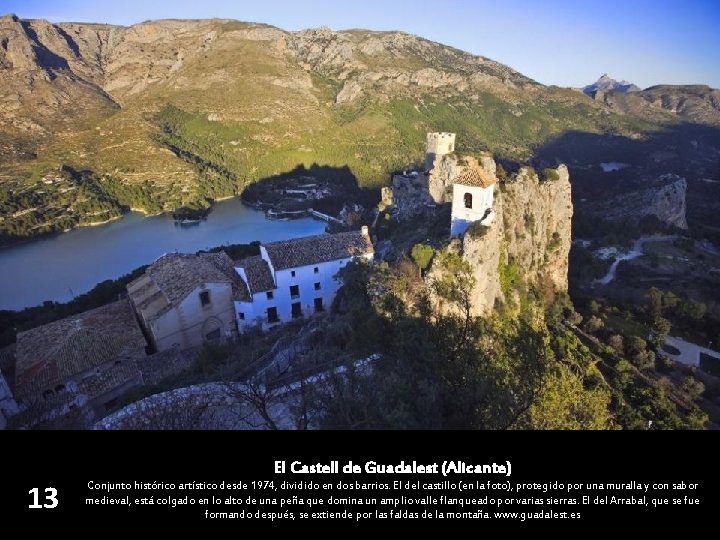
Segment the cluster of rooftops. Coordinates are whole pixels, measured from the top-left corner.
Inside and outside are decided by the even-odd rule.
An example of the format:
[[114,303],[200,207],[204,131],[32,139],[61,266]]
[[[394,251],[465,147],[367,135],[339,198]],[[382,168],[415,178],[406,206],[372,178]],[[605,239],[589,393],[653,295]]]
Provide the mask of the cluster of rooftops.
[[334,234],[324,234],[263,244],[261,248],[263,254],[234,261],[224,252],[194,254],[165,254],[150,265],[144,275],[128,285],[128,292],[133,302],[139,309],[153,311],[160,314],[180,302],[201,283],[228,282],[232,284],[235,301],[251,301],[253,294],[276,289],[275,272],[288,269],[318,264],[374,252],[373,246],[366,229]]
[[90,395],[99,394],[124,382],[141,376],[135,361],[145,357],[147,343],[137,321],[132,305],[147,319],[161,315],[176,306],[200,285],[206,283],[231,283],[234,301],[250,301],[255,293],[273,290],[276,286],[275,272],[283,270],[337,260],[373,252],[372,242],[365,230],[321,235],[263,244],[262,254],[234,261],[224,252],[192,254],[172,253],[161,256],[146,269],[145,273],[126,287],[131,301],[123,300],[44,325],[18,334],[16,356],[16,394],[18,398],[32,398],[45,393],[61,396],[67,384],[74,386],[75,392],[83,391]]

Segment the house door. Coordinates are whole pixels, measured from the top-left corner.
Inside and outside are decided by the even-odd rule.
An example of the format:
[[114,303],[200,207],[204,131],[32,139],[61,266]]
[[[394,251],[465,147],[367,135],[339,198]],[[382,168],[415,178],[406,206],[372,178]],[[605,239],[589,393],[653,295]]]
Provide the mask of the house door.
[[214,341],[218,340],[222,338],[223,323],[218,318],[214,317],[209,317],[205,322],[202,328],[203,337],[205,341]]
[[293,318],[297,318],[302,317],[302,312],[301,305],[300,301],[292,304],[292,316]]
[[323,299],[321,298],[315,298],[314,301],[314,308],[316,313],[322,312],[323,310]]

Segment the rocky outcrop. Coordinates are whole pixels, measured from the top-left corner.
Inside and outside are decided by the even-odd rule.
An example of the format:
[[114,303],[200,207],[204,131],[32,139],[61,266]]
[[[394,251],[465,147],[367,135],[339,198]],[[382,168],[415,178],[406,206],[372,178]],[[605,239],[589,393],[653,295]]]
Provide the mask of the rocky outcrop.
[[452,197],[452,181],[462,173],[464,167],[458,163],[458,160],[455,155],[450,154],[437,156],[430,171],[428,179],[428,186],[430,195],[436,203],[442,203],[451,201]]
[[641,91],[641,88],[625,80],[619,81],[610,78],[607,74],[603,74],[596,82],[583,88],[583,92],[589,95],[593,95],[600,92],[604,93],[609,91],[613,91],[625,93]]
[[649,183],[643,189],[629,192],[589,206],[588,211],[597,216],[610,220],[633,218],[638,219],[648,216],[655,216],[663,223],[687,230],[686,211],[686,198],[687,184],[686,179],[674,174],[666,174]]
[[524,167],[513,181],[500,184],[496,190],[494,209],[498,217],[490,227],[471,226],[462,238],[460,247],[463,258],[470,264],[476,284],[472,297],[473,315],[484,315],[491,311],[498,301],[506,301],[510,289],[503,290],[503,282],[507,283],[513,274],[517,274],[525,283],[535,285],[543,291],[547,300],[554,298],[554,292],[567,290],[568,256],[571,244],[571,221],[573,210],[568,169],[562,164],[557,170],[559,179],[541,182],[533,170]]

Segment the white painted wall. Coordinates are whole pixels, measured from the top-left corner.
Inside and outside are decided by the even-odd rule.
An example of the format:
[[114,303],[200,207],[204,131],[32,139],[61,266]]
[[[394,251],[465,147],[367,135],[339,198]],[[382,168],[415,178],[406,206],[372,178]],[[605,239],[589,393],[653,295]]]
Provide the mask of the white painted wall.
[[[493,206],[494,194],[494,184],[487,188],[466,186],[459,184],[453,184],[453,191],[452,212],[451,227],[451,235],[457,236],[463,234],[472,223],[481,220],[487,210]],[[465,208],[465,196],[466,192],[472,194],[472,209]]]
[[[163,351],[176,346],[182,349],[200,345],[206,340],[206,332],[212,324],[211,319],[219,320],[221,328],[221,337],[225,338],[228,331],[234,333],[235,327],[235,312],[233,302],[232,286],[228,283],[206,283],[192,291],[178,306],[151,322],[151,328],[158,351]],[[208,291],[210,295],[210,304],[203,307],[199,296],[202,291]]]
[[[252,302],[235,302],[235,308],[238,327],[241,332],[246,328],[260,324],[264,330],[271,326],[268,322],[267,311],[268,307],[277,307],[278,317],[281,323],[292,321],[292,304],[300,301],[303,317],[315,314],[314,299],[322,298],[324,311],[328,311],[341,284],[335,277],[341,268],[351,261],[352,257],[343,259],[309,265],[275,272],[274,276],[277,287],[273,292],[273,299],[268,299],[265,292],[254,294]],[[299,298],[291,298],[290,289],[292,285],[299,285]],[[320,283],[320,290],[315,290],[315,283]],[[372,255],[366,255],[365,259],[372,260]],[[244,313],[244,319],[240,319],[240,313]]]

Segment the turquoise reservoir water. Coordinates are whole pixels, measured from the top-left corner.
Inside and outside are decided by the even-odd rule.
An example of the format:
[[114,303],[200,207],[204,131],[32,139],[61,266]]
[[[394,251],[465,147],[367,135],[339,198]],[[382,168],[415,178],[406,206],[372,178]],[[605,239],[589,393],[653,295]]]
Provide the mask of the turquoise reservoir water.
[[323,222],[308,218],[287,221],[267,220],[263,213],[244,206],[237,197],[216,204],[206,220],[197,225],[185,227],[177,226],[169,215],[164,215],[146,218],[140,213],[129,213],[121,219],[101,226],[80,228],[67,233],[0,250],[0,309],[19,309],[40,304],[47,300],[64,302],[91,289],[99,282],[119,277],[138,267],[151,262],[162,254],[175,251],[190,252],[226,244],[248,243],[257,240],[265,242],[323,233],[325,226]]

